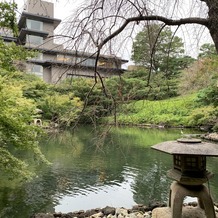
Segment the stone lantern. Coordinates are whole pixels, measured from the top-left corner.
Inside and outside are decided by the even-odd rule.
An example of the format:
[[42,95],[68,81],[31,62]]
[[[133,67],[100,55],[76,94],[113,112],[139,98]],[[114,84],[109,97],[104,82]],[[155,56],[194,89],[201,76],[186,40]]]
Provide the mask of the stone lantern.
[[171,184],[170,191],[169,202],[169,206],[171,209],[171,218],[182,218],[182,211],[183,201],[186,196],[197,197],[198,201],[199,207],[205,210],[205,213],[208,218],[216,218],[214,208],[213,202],[207,187],[203,184],[207,182],[213,175],[213,174],[207,171],[206,166],[206,156],[218,156],[218,144],[211,143],[207,142],[203,142],[199,139],[187,138],[183,138],[176,141],[169,141],[165,142],[152,146],[153,149],[167,153],[173,155],[173,169],[168,170],[167,174],[171,179],[176,180]]

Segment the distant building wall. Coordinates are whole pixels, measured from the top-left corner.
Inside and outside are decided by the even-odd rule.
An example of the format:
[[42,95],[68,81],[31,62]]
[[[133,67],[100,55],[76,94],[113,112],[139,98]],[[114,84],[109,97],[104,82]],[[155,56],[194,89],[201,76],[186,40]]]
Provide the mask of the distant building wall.
[[41,16],[54,17],[54,4],[49,2],[37,0],[27,0],[24,6],[24,11],[28,11],[29,13],[36,14]]
[[51,67],[47,67],[43,69],[43,80],[48,83],[51,83],[52,79],[51,72]]
[[[53,3],[40,0],[26,0],[25,6],[18,23],[20,33],[18,38],[21,44],[23,44],[26,48],[38,50],[39,54],[35,57],[27,61],[27,71],[41,77],[45,82],[52,83],[56,83],[68,77],[94,77],[96,72],[94,72],[96,61],[92,53],[78,52],[64,49],[62,45],[54,43],[54,39],[53,37],[55,28],[58,26],[61,20],[54,18],[54,7]],[[103,77],[108,77],[121,74],[124,72],[121,68],[122,64],[128,62],[114,56],[100,55],[97,65],[99,74]]]

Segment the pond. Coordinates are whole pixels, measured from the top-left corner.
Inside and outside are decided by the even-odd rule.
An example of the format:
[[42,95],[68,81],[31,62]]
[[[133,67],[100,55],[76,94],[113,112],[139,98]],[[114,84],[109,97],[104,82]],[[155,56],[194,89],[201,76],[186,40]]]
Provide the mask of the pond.
[[[163,202],[167,202],[168,196],[168,192],[171,180],[166,177],[166,171],[172,167],[172,156],[154,150],[149,147],[155,144],[164,141],[177,139],[181,136],[179,129],[153,129],[131,128],[111,128],[107,127],[99,129],[95,129],[88,127],[81,127],[73,132],[67,131],[50,135],[41,141],[41,147],[43,152],[52,164],[51,166],[38,166],[33,159],[31,168],[35,170],[37,174],[37,178],[25,184],[19,185],[14,181],[8,182],[1,178],[0,193],[0,217],[9,218],[27,218],[35,213],[42,212],[69,212],[96,208],[108,206],[130,208],[136,204],[143,204],[147,205],[155,201]],[[218,162],[218,158],[208,158],[208,170],[215,172],[215,177],[211,180],[209,185],[210,191],[215,201],[218,201],[218,170],[216,167]]]

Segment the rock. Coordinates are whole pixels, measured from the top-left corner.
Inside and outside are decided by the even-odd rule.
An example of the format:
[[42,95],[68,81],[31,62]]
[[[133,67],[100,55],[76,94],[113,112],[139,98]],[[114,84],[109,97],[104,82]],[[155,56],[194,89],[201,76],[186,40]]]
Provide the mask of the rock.
[[115,214],[116,212],[116,216],[118,216],[118,218],[120,214],[121,216],[120,215],[120,218],[121,218],[122,215],[123,217],[124,215],[124,217],[128,215],[128,210],[124,208],[117,208]]
[[[206,218],[205,214],[203,210],[197,207],[187,206],[188,207],[184,207],[182,213],[182,218]],[[155,208],[152,212],[152,218],[170,218],[172,217],[171,210],[169,207],[164,207],[160,208]]]
[[213,132],[215,133],[210,133],[203,136],[203,138],[209,140],[214,141],[218,141],[218,133]]
[[[66,214],[65,213],[64,218],[71,218],[76,217],[73,215],[75,214],[71,212]],[[62,215],[62,217],[63,217],[63,216]]]
[[170,218],[171,216],[171,212],[170,208],[155,208],[152,212],[152,218]]
[[117,216],[110,214],[106,217],[109,218],[117,218],[115,217]]
[[98,209],[91,209],[93,210],[88,210],[84,213],[84,217],[90,217],[95,214],[100,212],[100,210]]
[[151,211],[156,208],[159,207],[166,207],[166,204],[164,203],[157,202],[153,202],[149,204],[149,211]]
[[150,211],[150,208],[142,204],[137,204],[139,205],[134,205],[132,208],[131,212],[142,211],[143,212]]
[[137,212],[134,214],[136,218],[143,218],[144,216],[145,215],[141,212]]
[[144,218],[151,218],[152,213],[151,212],[147,212],[144,214]]
[[189,202],[188,205],[189,206],[197,207],[198,206],[198,202]]
[[56,217],[62,217],[62,213],[60,212],[56,213],[54,213],[53,216]]
[[35,215],[34,218],[54,218],[53,214],[49,214],[39,213]]
[[[95,209],[84,211],[84,210],[68,213],[66,214],[58,212],[60,213],[49,214],[49,213],[45,214],[41,213],[36,214],[31,218],[153,218],[171,218],[171,210],[169,207],[163,206],[167,204],[163,204],[158,202],[153,202],[155,203],[151,203],[149,207],[140,204],[138,205],[133,206],[132,209],[128,209],[124,208],[123,207],[119,208],[110,207],[108,206],[102,209],[97,208]],[[184,204],[182,218],[205,218],[205,214],[203,210],[198,207],[196,207],[197,203],[196,202],[192,202],[185,205]],[[214,203],[215,212],[217,213],[218,211],[218,204]]]
[[105,216],[106,216],[110,215],[108,214],[115,215],[115,213],[116,209],[114,207],[110,207],[108,206],[104,208],[103,207],[102,211]]
[[90,217],[92,218],[96,218],[103,217],[105,215],[101,212],[94,214]]

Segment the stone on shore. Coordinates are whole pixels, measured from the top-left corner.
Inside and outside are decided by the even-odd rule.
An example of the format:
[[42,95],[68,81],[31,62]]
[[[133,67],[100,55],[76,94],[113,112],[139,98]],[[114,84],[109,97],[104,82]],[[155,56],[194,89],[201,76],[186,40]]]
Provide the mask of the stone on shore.
[[35,215],[34,218],[54,218],[53,214],[48,213],[50,214],[39,213]]
[[[85,211],[82,211],[84,210],[67,213],[50,213],[44,214],[42,213],[36,214],[31,218],[171,218],[171,209],[164,204],[159,203],[153,203],[148,206],[142,205],[137,205],[132,207],[134,208],[130,209],[127,209],[122,207],[120,208],[116,208],[107,206],[107,207],[100,209],[99,208]],[[197,202],[193,202],[184,205],[182,211],[182,218],[206,218],[205,213],[201,208],[197,207]],[[215,211],[216,213],[216,217],[218,218],[218,204],[214,204]]]
[[[118,208],[110,207],[108,206],[102,209],[96,209],[84,211],[79,211],[67,213],[58,213],[50,214],[52,213],[47,214],[39,213],[40,214],[36,214],[31,218],[87,218],[85,217],[94,218],[151,218],[151,210],[154,206],[153,204],[153,206],[149,208],[145,206],[141,205],[138,205],[133,207],[133,209],[129,209],[123,208],[124,207]],[[155,204],[156,207],[159,204]]]
[[[187,207],[183,207],[182,212],[182,218],[206,218],[205,212],[201,208],[189,206],[185,206]],[[155,208],[152,212],[152,218],[170,218],[172,217],[171,213],[171,209],[168,207],[164,207],[162,208]]]
[[206,139],[212,141],[218,142],[218,133],[214,132],[215,133],[211,133],[203,135],[203,137],[201,138]]

